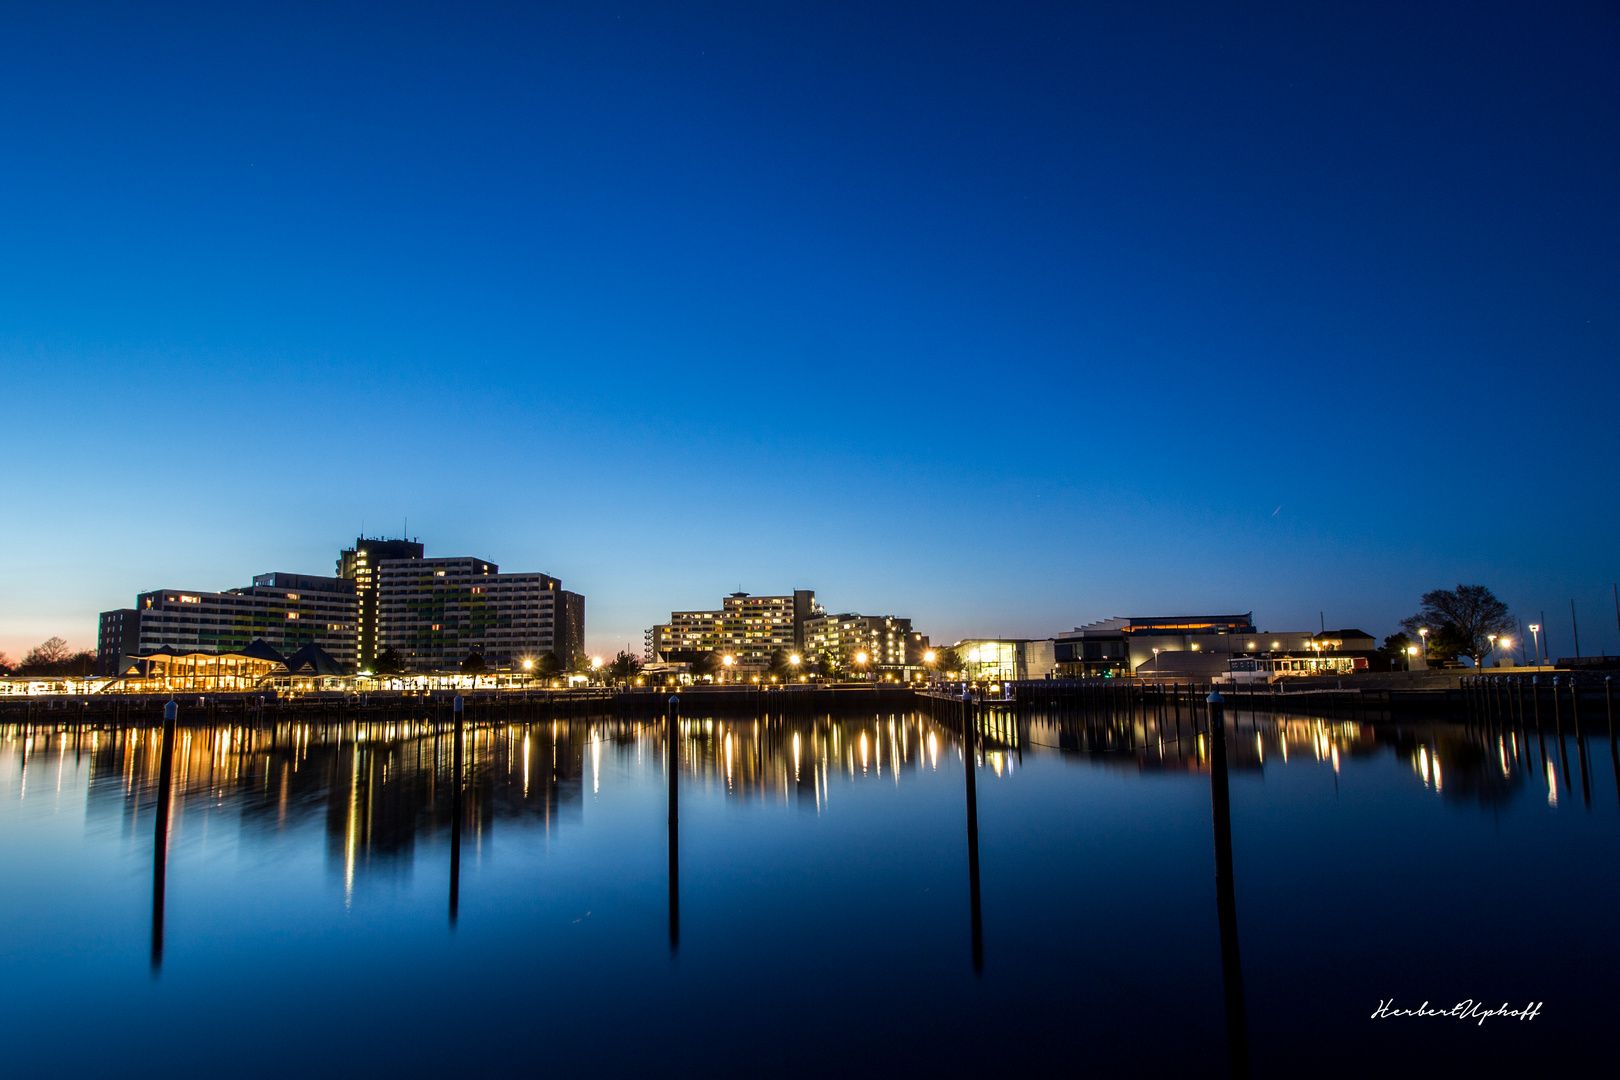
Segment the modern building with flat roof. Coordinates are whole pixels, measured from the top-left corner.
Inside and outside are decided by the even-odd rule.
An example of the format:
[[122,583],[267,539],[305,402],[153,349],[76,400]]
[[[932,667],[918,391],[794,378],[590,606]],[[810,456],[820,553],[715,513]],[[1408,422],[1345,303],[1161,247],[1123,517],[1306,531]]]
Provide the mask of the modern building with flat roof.
[[963,639],[952,646],[966,666],[967,677],[971,679],[1022,680],[1049,678],[1056,669],[1054,639],[1000,639]]
[[564,666],[583,650],[584,597],[562,590],[558,579],[542,573],[501,573],[495,562],[475,557],[383,559],[374,567],[378,592],[378,650],[395,649],[409,671],[439,671],[459,668],[469,655],[478,654],[490,670],[523,670],[526,662],[538,662],[543,654],[550,653]]
[[1058,677],[1072,678],[1125,676],[1134,674],[1197,677],[1224,674],[1229,657],[1250,647],[1259,637],[1251,613],[1240,615],[1198,615],[1159,617],[1127,617],[1102,620],[1054,636],[1054,656]]
[[[255,577],[253,586],[219,592],[165,588],[139,594],[134,608],[101,613],[98,666],[118,656],[118,675],[128,666],[128,658],[158,648],[196,652],[227,653],[244,649],[255,639],[261,639],[281,654],[291,654],[306,645],[317,645],[338,662],[354,670],[357,602],[351,581],[310,575],[275,573]],[[133,625],[134,648],[130,648]]]
[[354,547],[340,551],[337,563],[338,577],[354,581],[358,600],[357,639],[357,662],[364,671],[372,669],[379,649],[378,596],[377,568],[382,560],[399,560],[422,559],[426,550],[418,541],[403,539],[369,538],[362,536],[356,539]]
[[913,630],[910,618],[889,615],[861,615],[856,613],[819,614],[805,621],[805,656],[814,662],[828,656],[844,661],[857,652],[865,652],[876,667],[900,668],[921,666],[928,639]]
[[131,658],[140,650],[140,615],[136,608],[114,610],[100,613],[98,624],[97,675],[116,676],[121,674],[135,661]]
[[764,667],[776,651],[806,653],[808,646],[804,628],[808,620],[822,612],[813,590],[796,590],[790,594],[756,596],[740,591],[724,598],[720,610],[672,611],[669,622],[651,627],[644,636],[644,659],[649,662],[688,662],[710,653],[731,655],[744,667]]

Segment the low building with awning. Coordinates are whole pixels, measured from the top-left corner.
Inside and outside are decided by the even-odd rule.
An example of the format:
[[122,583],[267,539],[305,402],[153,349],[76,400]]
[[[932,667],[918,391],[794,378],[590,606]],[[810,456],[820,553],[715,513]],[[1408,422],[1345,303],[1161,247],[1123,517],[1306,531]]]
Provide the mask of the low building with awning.
[[239,651],[213,651],[164,645],[130,654],[133,665],[120,677],[112,681],[104,690],[112,692],[156,693],[170,691],[231,693],[252,691],[264,685],[274,676],[287,670],[286,659],[262,639],[257,639]]

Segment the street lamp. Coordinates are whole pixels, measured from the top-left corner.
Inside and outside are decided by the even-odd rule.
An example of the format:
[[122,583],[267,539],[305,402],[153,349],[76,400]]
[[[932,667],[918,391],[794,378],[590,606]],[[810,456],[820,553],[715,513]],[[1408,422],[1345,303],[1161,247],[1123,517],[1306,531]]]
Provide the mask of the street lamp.
[[524,659],[521,666],[526,670],[532,670],[535,662],[531,659]]
[[863,651],[857,653],[855,657],[857,664],[861,666],[864,676],[869,674],[866,668],[868,660],[868,654]]
[[[722,663],[726,669],[730,669],[735,663],[735,658],[729,654],[722,657]],[[729,679],[729,674],[727,676]]]
[[1487,657],[1493,654],[1498,635],[1494,634],[1487,635],[1489,646],[1487,652]]
[[1539,640],[1539,633],[1542,628],[1540,624],[1529,624],[1527,628],[1532,632],[1536,649],[1537,649],[1538,662],[1536,666],[1541,666],[1541,659],[1542,655]]
[[1427,638],[1430,632],[1429,628],[1420,628],[1418,631],[1422,640],[1422,649],[1426,667],[1428,658],[1427,649]]
[[1160,648],[1155,647],[1151,650],[1154,657],[1154,670],[1156,674],[1158,670],[1157,666],[1157,662],[1160,652]]

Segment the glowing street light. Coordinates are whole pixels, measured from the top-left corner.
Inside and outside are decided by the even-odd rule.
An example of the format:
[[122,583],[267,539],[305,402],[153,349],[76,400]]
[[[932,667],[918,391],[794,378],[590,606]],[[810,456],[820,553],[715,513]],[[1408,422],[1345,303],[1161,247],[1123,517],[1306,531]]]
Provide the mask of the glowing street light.
[[1542,628],[1540,624],[1529,624],[1527,628],[1532,632],[1536,649],[1537,650],[1538,662],[1537,666],[1541,665],[1541,648],[1539,640],[1539,633]]
[[933,664],[936,659],[936,655],[934,651],[930,650],[930,651],[925,652],[923,659],[926,664]]
[[725,668],[729,670],[735,664],[735,658],[729,654],[722,657],[722,662]]
[[524,659],[521,666],[526,670],[532,670],[534,666],[534,661],[531,659]]

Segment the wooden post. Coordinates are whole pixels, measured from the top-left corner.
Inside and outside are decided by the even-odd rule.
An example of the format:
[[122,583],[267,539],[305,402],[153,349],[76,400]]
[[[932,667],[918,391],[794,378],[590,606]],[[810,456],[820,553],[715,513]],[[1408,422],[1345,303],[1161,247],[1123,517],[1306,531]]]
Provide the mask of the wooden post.
[[679,894],[678,816],[679,721],[680,709],[678,696],[672,695],[668,699],[666,717],[666,738],[668,805],[668,879],[669,901],[669,935],[671,952],[678,950],[680,929]]
[[160,970],[163,958],[167,844],[172,793],[172,767],[178,706],[172,699],[164,707],[164,717],[154,838],[153,885],[151,944],[150,964],[154,977]]
[[970,905],[972,963],[976,975],[982,973],[983,957],[982,917],[980,887],[976,787],[977,726],[974,714],[975,703],[964,696],[962,712],[962,732],[964,751]]
[[1230,1071],[1233,1078],[1247,1078],[1249,1074],[1249,1054],[1233,878],[1227,756],[1224,728],[1223,697],[1213,689],[1208,696],[1211,752],[1211,783],[1216,871],[1217,910],[1221,941]]
[[1608,739],[1611,751],[1611,760],[1616,780],[1617,796],[1620,796],[1620,748],[1617,748],[1615,740],[1614,711],[1614,701],[1612,676],[1605,676],[1605,690],[1608,727]]
[[459,898],[459,869],[462,822],[462,797],[464,754],[464,700],[458,693],[453,700],[454,731],[452,752],[453,764],[451,803],[452,828],[451,837],[451,859],[449,889],[449,922],[453,928],[458,920]]

